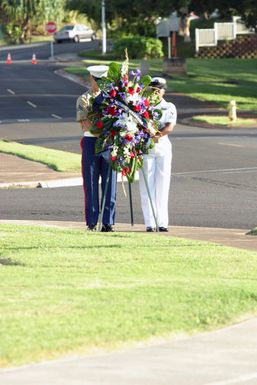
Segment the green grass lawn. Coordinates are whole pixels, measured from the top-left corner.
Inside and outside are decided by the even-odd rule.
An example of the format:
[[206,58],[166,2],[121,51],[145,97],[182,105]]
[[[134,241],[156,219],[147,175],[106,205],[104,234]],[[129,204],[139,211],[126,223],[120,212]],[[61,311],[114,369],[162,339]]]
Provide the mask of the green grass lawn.
[[210,330],[254,314],[257,308],[257,253],[225,247],[204,242],[180,239],[158,234],[122,233],[88,233],[82,230],[59,229],[47,227],[0,225],[0,334],[1,338],[0,351],[0,363],[2,367],[52,358],[68,354],[84,354],[96,349],[114,349],[125,344],[129,346],[140,341]]
[[228,104],[232,99],[236,100],[237,107],[242,110],[251,110],[257,112],[257,60],[253,59],[242,60],[238,59],[187,59],[187,77],[184,78],[176,76],[172,79],[168,81],[169,87],[174,91],[184,93],[196,98],[210,102],[216,103],[222,107],[226,108]]
[[51,149],[38,146],[28,145],[21,144],[16,142],[9,142],[0,140],[0,152],[18,156],[22,158],[42,163],[46,165],[54,170],[62,172],[80,172],[81,168],[81,158],[80,154]]
[[[168,79],[168,85],[170,90],[183,93],[187,95],[201,100],[215,103],[219,106],[226,108],[228,104],[232,99],[236,100],[237,106],[240,110],[249,110],[257,112],[257,59],[195,59],[191,58],[187,60],[187,76],[183,77],[175,75],[172,79]],[[76,69],[76,67],[69,67],[65,69],[68,72],[76,73],[85,77],[87,76],[86,66],[101,63],[107,64],[115,58],[108,56],[104,59],[100,53],[96,51],[83,53],[86,58],[84,62],[85,66]],[[163,76],[163,65],[161,60],[148,60],[150,67],[149,74],[153,76]],[[140,67],[140,60],[130,60],[131,69]]]
[[237,118],[237,120],[233,123],[229,120],[228,116],[221,116],[201,115],[197,115],[192,117],[193,121],[206,123],[212,125],[219,125],[226,126],[241,127],[256,126],[257,129],[257,118],[255,119]]

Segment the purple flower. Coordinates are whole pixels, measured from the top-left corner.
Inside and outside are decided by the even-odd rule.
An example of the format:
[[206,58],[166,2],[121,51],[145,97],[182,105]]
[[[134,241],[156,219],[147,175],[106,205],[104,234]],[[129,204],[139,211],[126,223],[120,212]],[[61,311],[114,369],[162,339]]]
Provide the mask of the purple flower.
[[140,78],[141,72],[139,69],[136,69],[136,71],[130,71],[130,75],[134,76],[137,82]]

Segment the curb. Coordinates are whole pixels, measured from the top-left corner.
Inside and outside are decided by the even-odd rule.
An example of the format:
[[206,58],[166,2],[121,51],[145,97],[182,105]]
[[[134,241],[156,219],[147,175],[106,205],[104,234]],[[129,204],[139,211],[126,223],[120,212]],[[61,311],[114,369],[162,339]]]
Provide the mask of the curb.
[[88,83],[84,80],[76,75],[70,74],[69,74],[62,69],[57,69],[59,70],[55,70],[54,73],[69,80],[81,85],[82,86],[86,87],[88,89],[89,87]]
[[[76,178],[57,179],[41,181],[34,181],[20,182],[0,183],[0,189],[4,189],[33,188],[53,188],[68,187],[72,187],[83,186],[83,182],[82,177],[74,177]],[[117,182],[120,183],[127,183],[127,179],[126,178],[122,178],[122,174],[118,173],[117,178]],[[139,180],[139,175],[138,170],[135,175],[135,181]],[[101,181],[99,181],[100,185]]]

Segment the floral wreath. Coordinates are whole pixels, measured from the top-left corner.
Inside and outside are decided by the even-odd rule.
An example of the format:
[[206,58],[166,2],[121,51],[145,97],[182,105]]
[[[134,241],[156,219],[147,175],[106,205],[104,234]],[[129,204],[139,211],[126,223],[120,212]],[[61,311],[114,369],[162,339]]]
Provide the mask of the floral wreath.
[[96,147],[95,149],[97,154],[110,148],[110,165],[112,169],[122,173],[123,176],[126,176],[129,182],[133,182],[135,178],[135,171],[143,166],[143,155],[148,153],[154,145],[153,137],[159,132],[160,124],[161,110],[155,107],[159,101],[155,91],[149,85],[152,79],[149,75],[141,76],[140,69],[128,72],[128,59],[126,56],[126,60],[121,64],[114,62],[110,63],[107,76],[98,81],[100,92],[98,96],[90,98],[90,103],[88,117],[92,124],[90,131],[93,135],[97,136]]

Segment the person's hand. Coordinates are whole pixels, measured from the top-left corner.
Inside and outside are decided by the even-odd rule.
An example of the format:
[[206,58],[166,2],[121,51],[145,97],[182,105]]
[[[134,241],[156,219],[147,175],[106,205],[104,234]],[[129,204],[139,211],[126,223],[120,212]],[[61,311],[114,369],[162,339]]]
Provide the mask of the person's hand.
[[162,135],[163,134],[159,131],[158,131],[153,138],[153,141],[156,143],[158,143],[160,138]]
[[86,131],[89,131],[92,124],[89,120],[82,120],[80,121],[82,129],[84,132]]
[[89,102],[88,95],[82,95],[80,99],[80,103],[81,105],[84,109],[88,108],[89,104]]

